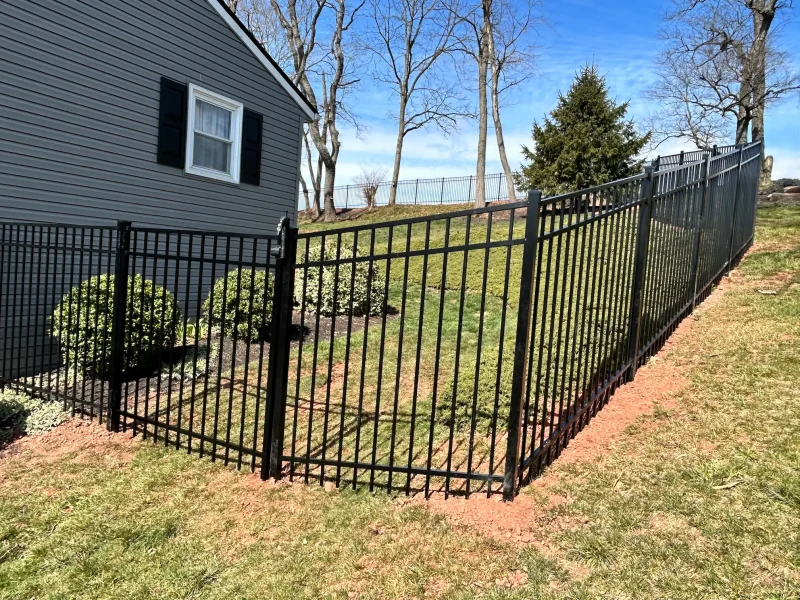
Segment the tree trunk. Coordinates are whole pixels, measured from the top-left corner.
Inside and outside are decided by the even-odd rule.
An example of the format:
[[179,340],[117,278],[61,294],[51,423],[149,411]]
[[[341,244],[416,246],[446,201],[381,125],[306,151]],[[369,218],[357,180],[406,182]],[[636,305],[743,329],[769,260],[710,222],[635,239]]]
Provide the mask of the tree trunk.
[[313,205],[313,214],[315,219],[320,217],[321,213],[322,180],[323,164],[322,159],[318,157],[317,164],[317,169],[313,185],[314,190]]
[[752,132],[752,141],[761,141],[761,163],[762,167],[761,180],[765,178],[764,168],[766,164],[765,154],[764,120],[766,97],[766,71],[767,49],[767,38],[770,27],[775,14],[775,3],[761,0],[751,3],[753,22],[754,38],[750,53],[752,57],[752,73],[753,81],[752,85],[753,97]]
[[314,191],[312,209],[312,219],[318,219],[320,215],[320,197],[321,179],[322,165],[321,160],[318,156],[317,163],[317,170],[315,173],[313,166],[312,157],[309,140],[309,134],[305,131],[303,141],[305,147],[311,182]]
[[304,177],[300,174],[300,183],[304,200],[305,208],[305,212],[309,214],[310,210],[309,193]]
[[748,143],[748,132],[751,119],[746,109],[740,106],[738,116],[737,114],[736,135],[736,144],[738,145]]
[[491,92],[492,114],[500,160],[506,178],[507,188],[507,199],[512,202],[516,200],[516,191],[513,174],[507,156],[505,145],[500,114],[499,99],[500,75],[496,58],[494,42],[494,34],[490,23],[488,31],[489,55],[491,59],[492,74],[491,79]]
[[397,187],[399,178],[405,130],[405,103],[401,101],[398,122],[398,129],[391,183],[388,205],[393,207],[396,203]]
[[334,192],[335,176],[335,164],[331,160],[331,164],[326,164],[325,172],[324,191],[324,222],[331,222],[336,221],[336,213],[333,196]]
[[485,25],[484,27],[484,35],[477,58],[478,72],[478,79],[477,83],[478,89],[479,132],[477,151],[476,174],[475,208],[480,208],[486,206],[485,189],[486,159],[487,131],[487,78],[488,60],[485,41]]

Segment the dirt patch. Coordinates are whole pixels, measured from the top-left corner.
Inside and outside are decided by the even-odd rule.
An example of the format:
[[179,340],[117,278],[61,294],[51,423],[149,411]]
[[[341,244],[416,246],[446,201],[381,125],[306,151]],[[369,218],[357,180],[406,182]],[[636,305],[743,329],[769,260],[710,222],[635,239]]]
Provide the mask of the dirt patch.
[[74,417],[45,434],[22,437],[0,452],[0,472],[2,472],[4,459],[13,456],[22,455],[33,464],[50,464],[63,461],[67,456],[74,456],[78,462],[88,459],[95,460],[99,457],[124,464],[130,461],[135,453],[137,442],[129,436],[117,434],[107,431],[106,426]]
[[[688,382],[676,368],[665,363],[659,356],[638,370],[636,380],[619,388],[611,398],[609,402],[569,444],[558,458],[558,464],[565,465],[598,460],[602,456],[615,449],[626,429],[643,416],[654,412],[657,408],[671,410],[676,406],[675,395],[685,388]],[[679,342],[671,339],[662,351],[669,351],[669,347]],[[677,336],[682,324],[672,337]]]
[[[551,495],[544,501],[524,494],[511,503],[503,503],[501,495],[497,494],[489,498],[476,494],[467,499],[458,497],[444,498],[443,494],[436,494],[426,499],[421,495],[397,501],[401,506],[405,504],[419,504],[436,514],[444,516],[451,522],[458,525],[465,525],[497,540],[517,544],[535,544],[537,540],[537,531],[547,511],[571,500],[562,496]],[[563,521],[560,525],[567,526]]]

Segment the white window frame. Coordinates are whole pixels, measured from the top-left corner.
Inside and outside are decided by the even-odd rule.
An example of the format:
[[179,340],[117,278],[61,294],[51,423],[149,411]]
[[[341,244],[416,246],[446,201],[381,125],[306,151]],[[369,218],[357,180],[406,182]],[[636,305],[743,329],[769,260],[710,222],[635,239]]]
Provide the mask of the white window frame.
[[[190,84],[189,88],[186,154],[186,160],[185,173],[226,182],[238,184],[240,180],[240,163],[242,136],[243,104],[206,89]],[[224,173],[216,170],[193,165],[193,160],[195,129],[195,112],[196,98],[232,112],[231,121],[231,142],[230,173]]]

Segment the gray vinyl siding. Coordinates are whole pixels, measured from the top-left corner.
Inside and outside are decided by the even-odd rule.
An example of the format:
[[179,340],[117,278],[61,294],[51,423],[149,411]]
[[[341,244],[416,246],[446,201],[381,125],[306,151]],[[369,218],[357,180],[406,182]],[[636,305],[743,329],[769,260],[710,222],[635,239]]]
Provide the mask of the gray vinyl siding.
[[[205,0],[117,0],[113,2],[13,0],[0,3],[0,219],[78,224],[109,224],[119,219],[131,220],[135,225],[216,230],[259,234],[273,231],[283,215],[296,216],[300,153],[300,133],[305,116],[302,110]],[[234,185],[192,176],[156,162],[161,76],[192,83],[238,101],[264,116],[260,186]]]
[[[296,217],[303,111],[205,0],[116,0],[112,2],[58,2],[42,0],[3,0],[0,4],[0,221],[45,222],[80,225],[110,225],[123,218],[140,227],[226,231],[245,235],[273,233],[281,216]],[[260,186],[234,185],[193,176],[156,162],[161,76],[203,87],[243,103],[245,107],[264,115]],[[44,371],[61,361],[49,335],[48,319],[62,295],[93,275],[113,271],[113,259],[71,251],[72,242],[50,251],[11,247],[19,241],[7,231],[0,242],[0,376],[15,378]],[[143,271],[141,259],[130,261],[131,274],[140,273],[173,291],[188,318],[198,317],[198,296],[205,299],[213,278],[209,265],[187,273],[188,262],[179,263],[150,260]],[[247,238],[242,247],[245,266],[250,263],[253,241]],[[179,254],[197,255],[197,238],[191,252],[185,235]],[[264,245],[258,245],[261,264],[267,260]],[[226,270],[219,266],[215,278]]]

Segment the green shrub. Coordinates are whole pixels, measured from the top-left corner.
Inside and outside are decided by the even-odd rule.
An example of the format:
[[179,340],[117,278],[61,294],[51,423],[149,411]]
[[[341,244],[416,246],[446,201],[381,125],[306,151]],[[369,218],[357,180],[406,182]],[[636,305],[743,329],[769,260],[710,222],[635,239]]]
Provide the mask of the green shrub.
[[[497,357],[493,351],[488,356],[484,355],[481,359],[476,402],[474,412],[477,432],[485,432],[489,430],[493,422],[496,395],[498,405],[496,425],[497,432],[505,431],[508,425],[512,380],[513,366],[510,362],[502,365],[499,387],[499,395],[497,395]],[[453,422],[455,431],[469,432],[473,416],[473,408],[475,384],[474,370],[463,369],[459,377],[458,386]],[[442,425],[450,427],[453,404],[454,379],[451,378],[443,390],[436,405],[436,421]]]
[[[68,366],[77,365],[84,373],[89,371],[98,376],[107,376],[110,372],[111,362],[114,275],[100,275],[86,280],[66,294],[51,316],[52,335],[59,341]],[[172,293],[137,274],[129,277],[128,286],[123,365],[124,370],[152,367],[157,354],[164,349],[174,347],[178,327],[182,319],[181,310]]]
[[[347,314],[350,310],[351,294],[352,290],[352,315],[381,314],[384,307],[386,278],[382,268],[373,262],[371,277],[369,262],[356,262],[354,276],[352,263],[339,264],[337,285],[336,265],[317,266],[306,269],[298,269],[295,284],[295,299],[298,304],[302,304],[305,288],[305,305],[311,310],[315,310],[326,316]],[[325,245],[325,260],[335,260],[337,256],[337,240],[329,240]],[[351,245],[342,241],[339,250],[339,260],[353,258],[353,249]],[[308,250],[308,262],[312,263],[322,260],[321,246],[315,246]],[[351,289],[351,277],[353,282]]]
[[272,316],[273,276],[265,271],[242,268],[232,271],[215,281],[212,292],[203,304],[203,309],[209,326],[221,330],[223,335],[256,341],[262,339],[267,332]]
[[65,420],[66,416],[60,404],[42,400],[14,390],[7,389],[0,391],[0,443],[4,443],[23,434],[34,434],[45,433]]

